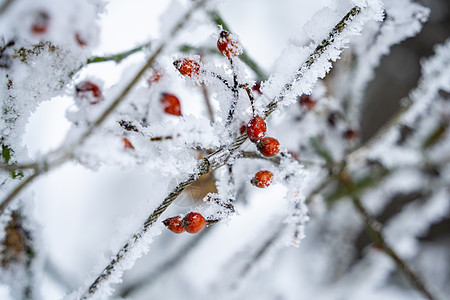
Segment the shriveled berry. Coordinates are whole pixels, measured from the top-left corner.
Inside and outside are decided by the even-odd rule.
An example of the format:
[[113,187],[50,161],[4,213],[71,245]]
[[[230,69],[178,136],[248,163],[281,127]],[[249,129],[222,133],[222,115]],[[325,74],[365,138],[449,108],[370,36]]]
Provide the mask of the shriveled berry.
[[200,70],[200,66],[199,62],[193,59],[189,58],[184,58],[176,60],[173,64],[176,68],[182,75],[191,77],[194,76],[199,75]]
[[184,229],[189,233],[197,233],[201,231],[206,225],[206,221],[204,217],[199,213],[195,212],[190,212],[182,219],[181,224]]
[[49,14],[44,11],[41,11],[36,14],[34,21],[32,25],[31,30],[34,34],[43,34],[47,32],[49,25],[50,21],[50,17]]
[[186,230],[182,227],[181,222],[181,218],[180,216],[176,216],[167,219],[163,221],[163,224],[170,230],[175,233],[179,234],[184,232]]
[[261,154],[267,157],[273,156],[279,153],[280,149],[280,146],[278,140],[274,138],[270,137],[266,137],[264,138],[263,138],[258,142],[257,147]]
[[96,104],[102,101],[103,99],[102,92],[99,86],[96,84],[90,81],[83,81],[75,86],[77,98],[81,100],[86,100],[91,104]]
[[242,49],[236,37],[229,32],[224,30],[223,29],[220,33],[219,38],[217,42],[217,47],[220,52],[229,59],[239,55],[242,53]]
[[161,79],[162,75],[162,71],[160,69],[156,68],[151,70],[153,71],[152,72],[150,76],[148,77],[147,82],[150,86],[151,85],[157,82]]
[[122,137],[124,148],[125,149],[130,149],[134,150],[134,147],[130,141],[126,137]]
[[305,94],[300,97],[299,102],[301,107],[308,111],[313,109],[315,107],[316,103],[316,101],[312,99],[310,95],[305,95]]
[[181,116],[181,108],[179,99],[174,95],[169,93],[163,93],[160,100],[162,106],[164,111],[169,114],[177,116]]
[[272,183],[273,179],[273,175],[270,171],[264,170],[256,173],[254,177],[251,180],[251,184],[259,188],[263,188],[267,187]]
[[253,118],[248,122],[247,127],[247,134],[250,140],[254,142],[258,141],[259,140],[265,136],[267,128],[265,121],[260,117],[258,116]]

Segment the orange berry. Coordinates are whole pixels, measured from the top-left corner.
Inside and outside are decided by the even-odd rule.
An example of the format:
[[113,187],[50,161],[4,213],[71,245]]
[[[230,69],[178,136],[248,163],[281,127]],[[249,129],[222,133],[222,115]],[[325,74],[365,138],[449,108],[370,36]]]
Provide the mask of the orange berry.
[[178,98],[174,95],[169,93],[163,93],[161,98],[160,101],[163,108],[166,113],[177,116],[181,116],[181,111],[180,102]]
[[206,225],[206,221],[204,217],[199,213],[195,212],[190,212],[185,216],[181,222],[182,227],[189,233],[197,233],[201,231]]
[[217,47],[220,52],[229,59],[239,55],[243,52],[238,41],[230,32],[223,30],[220,33],[219,38],[217,42]]
[[274,138],[270,137],[265,137],[258,142],[257,147],[261,154],[262,154],[267,157],[273,156],[279,153],[280,149],[278,140]]
[[255,142],[259,140],[265,136],[267,127],[265,121],[260,117],[258,116],[253,118],[248,122],[247,127],[247,134],[250,140],[254,142]]
[[273,175],[270,171],[264,170],[256,173],[254,177],[251,180],[251,184],[259,188],[263,188],[267,187],[272,183],[273,179]]
[[182,75],[191,77],[194,76],[199,75],[200,70],[200,66],[199,62],[193,59],[187,58],[183,58],[177,60],[173,63],[176,68]]
[[181,222],[181,217],[179,216],[175,216],[177,217],[172,217],[167,219],[163,221],[163,224],[168,227],[167,228],[173,232],[178,234],[183,232],[186,230],[182,227]]

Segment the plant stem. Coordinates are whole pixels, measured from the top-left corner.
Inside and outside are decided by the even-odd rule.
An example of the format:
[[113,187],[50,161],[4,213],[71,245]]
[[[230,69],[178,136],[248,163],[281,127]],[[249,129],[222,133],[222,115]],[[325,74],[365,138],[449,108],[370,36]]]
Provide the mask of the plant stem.
[[344,170],[340,176],[341,181],[346,187],[356,209],[363,219],[369,236],[377,247],[383,250],[396,264],[399,270],[401,270],[410,284],[425,296],[428,300],[436,300],[437,298],[430,291],[421,277],[413,271],[413,270],[394,250],[394,249],[387,244],[383,231],[383,227],[381,223],[372,216],[368,212],[363,205],[359,197],[355,191],[355,188],[351,178]]
[[3,3],[0,7],[0,15],[2,15],[9,7],[14,1],[15,0],[5,0],[5,2],[3,2]]
[[124,59],[131,55],[144,49],[145,48],[150,47],[150,42],[148,42],[141,45],[126,51],[120,53],[114,54],[107,56],[99,56],[88,59],[87,64],[103,62],[109,61],[113,61],[117,63],[121,62]]
[[14,200],[16,196],[37,178],[37,177],[41,174],[35,171],[34,173],[23,180],[17,185],[15,187],[2,201],[0,204],[0,215],[2,215],[6,207],[10,204],[12,200]]

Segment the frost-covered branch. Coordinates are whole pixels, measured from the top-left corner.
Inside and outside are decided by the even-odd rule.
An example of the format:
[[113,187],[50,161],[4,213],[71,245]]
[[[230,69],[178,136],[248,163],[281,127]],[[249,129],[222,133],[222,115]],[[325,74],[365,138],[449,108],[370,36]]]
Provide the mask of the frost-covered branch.
[[[199,161],[197,168],[188,177],[188,179],[179,184],[150,215],[136,234],[121,248],[108,265],[97,278],[89,287],[87,292],[83,295],[83,299],[89,298],[95,294],[101,285],[106,283],[113,273],[123,268],[122,264],[127,260],[129,254],[137,244],[141,242],[142,237],[147,233],[155,222],[182,192],[199,177],[226,164],[231,157],[237,154],[237,150],[247,139],[247,134],[242,134],[231,144],[223,147],[205,158]],[[353,19],[353,17],[361,12],[361,8],[355,7],[339,22],[331,32],[326,40],[319,45],[300,69],[301,72],[311,67],[314,63],[328,48],[337,38],[335,36],[342,32]],[[274,112],[279,101],[281,101],[294,85],[292,83],[286,85],[282,92],[279,93],[275,100],[268,105],[265,115],[267,117]],[[301,79],[301,75],[296,75],[294,81],[295,82]],[[92,125],[89,134],[97,125]]]

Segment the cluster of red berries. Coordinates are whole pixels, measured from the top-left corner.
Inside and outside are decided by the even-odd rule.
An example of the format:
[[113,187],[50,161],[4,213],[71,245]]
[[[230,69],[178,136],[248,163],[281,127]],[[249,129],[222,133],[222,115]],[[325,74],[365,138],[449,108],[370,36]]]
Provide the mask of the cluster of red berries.
[[177,234],[185,232],[185,231],[192,234],[197,233],[203,230],[207,224],[207,220],[199,213],[195,212],[189,212],[183,219],[179,216],[172,217],[167,219],[162,222],[168,229]]
[[[275,155],[279,153],[280,149],[280,145],[277,139],[270,137],[265,137],[267,129],[267,126],[263,118],[256,116],[251,119],[248,123],[246,128],[247,134],[250,140],[256,144],[259,151],[263,156],[270,157]],[[273,179],[273,174],[269,171],[266,170],[257,172],[250,182],[257,187],[262,188],[266,187],[270,185]]]

